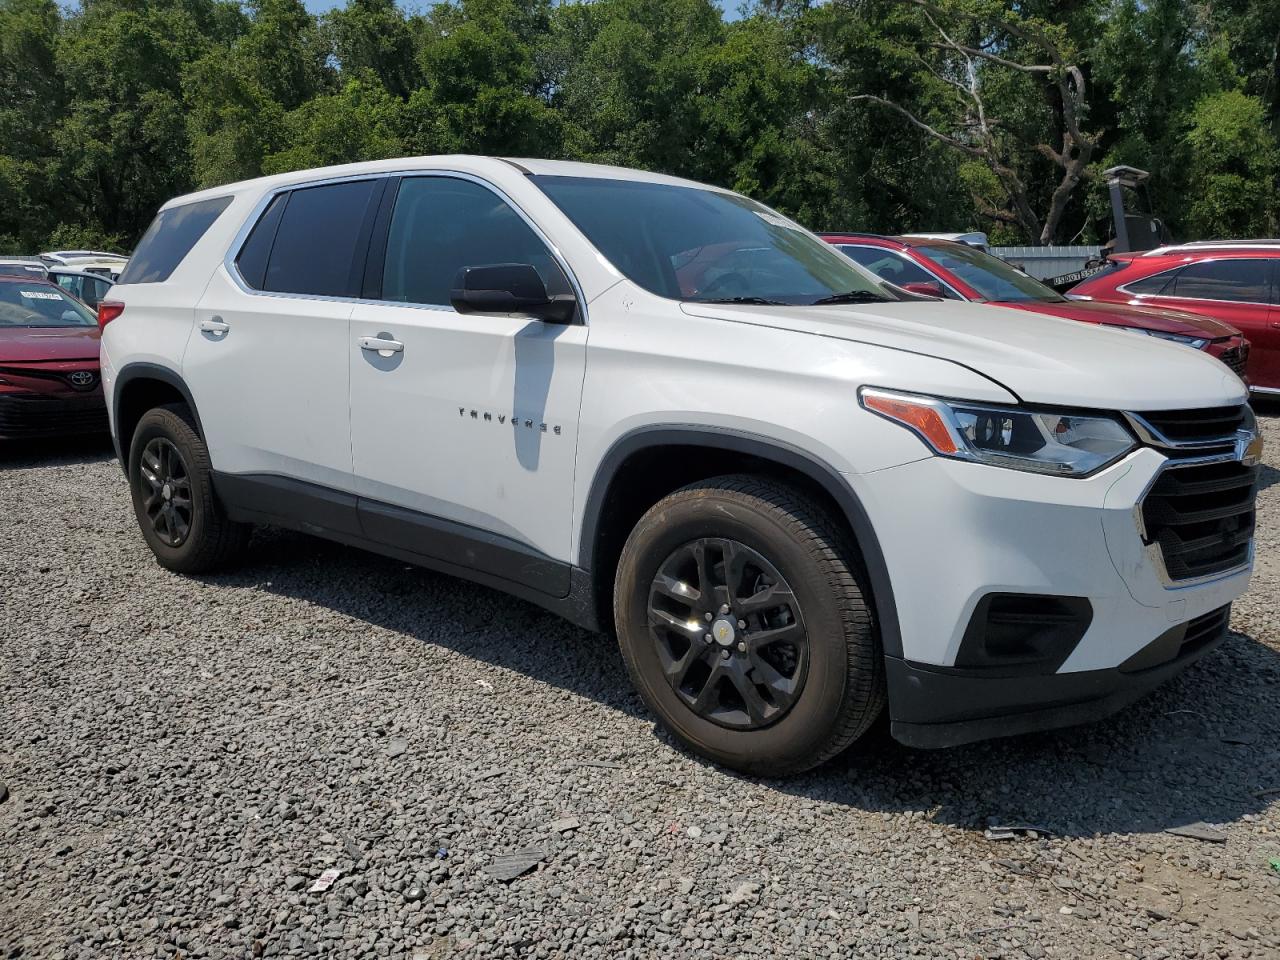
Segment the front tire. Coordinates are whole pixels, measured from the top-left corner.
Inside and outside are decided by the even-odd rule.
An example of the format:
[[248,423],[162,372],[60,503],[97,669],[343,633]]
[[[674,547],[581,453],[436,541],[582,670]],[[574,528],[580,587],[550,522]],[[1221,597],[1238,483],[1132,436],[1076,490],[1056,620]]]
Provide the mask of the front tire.
[[207,573],[228,565],[246,546],[252,527],[229,520],[213,491],[209,453],[186,407],[174,404],[152,409],[141,418],[135,430],[129,450],[128,472],[134,509],[142,533],[158,562],[169,570],[186,574]]
[[791,775],[819,765],[846,748],[872,725],[885,703],[884,659],[856,571],[856,554],[848,538],[814,501],[785,484],[753,476],[724,476],[686,486],[660,501],[639,520],[622,552],[615,583],[615,619],[622,653],[634,684],[661,722],[694,752],[733,769],[764,776]]

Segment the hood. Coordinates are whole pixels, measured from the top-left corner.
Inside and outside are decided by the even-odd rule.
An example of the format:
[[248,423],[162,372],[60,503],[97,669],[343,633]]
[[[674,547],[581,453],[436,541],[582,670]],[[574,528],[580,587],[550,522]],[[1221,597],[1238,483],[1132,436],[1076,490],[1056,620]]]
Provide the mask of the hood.
[[1241,335],[1237,329],[1212,318],[1174,309],[1095,301],[1069,300],[1065,302],[999,302],[1000,306],[1011,307],[1042,314],[1091,323],[1123,327],[1134,327],[1213,340]]
[[[789,330],[911,352],[957,363],[999,383],[1025,402],[1113,410],[1153,410],[1220,406],[1243,402],[1247,390],[1241,381],[1216,359],[1184,345],[1035,313],[1014,313],[1006,308],[946,300],[829,306],[768,306],[683,303],[681,308],[689,315]],[[906,390],[921,387],[906,382],[875,385]]]
[[98,360],[99,354],[100,330],[95,326],[63,327],[10,327],[0,326],[0,363],[84,360]]

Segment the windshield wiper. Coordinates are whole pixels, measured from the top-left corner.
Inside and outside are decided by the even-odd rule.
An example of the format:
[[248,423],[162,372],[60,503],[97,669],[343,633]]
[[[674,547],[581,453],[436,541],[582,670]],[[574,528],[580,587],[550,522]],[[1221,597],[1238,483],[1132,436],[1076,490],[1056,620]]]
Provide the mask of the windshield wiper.
[[735,296],[731,297],[708,299],[693,299],[688,302],[711,304],[737,304],[760,305],[787,305],[780,301],[754,296]]
[[892,298],[864,290],[854,290],[835,294],[812,301],[810,305],[825,305],[874,302],[891,302]]

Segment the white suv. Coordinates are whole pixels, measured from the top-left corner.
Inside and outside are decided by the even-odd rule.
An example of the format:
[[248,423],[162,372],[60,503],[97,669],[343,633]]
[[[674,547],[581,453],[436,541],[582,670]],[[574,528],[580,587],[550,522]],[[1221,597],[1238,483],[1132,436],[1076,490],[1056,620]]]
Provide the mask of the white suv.
[[654,713],[697,753],[763,775],[800,771],[831,757],[868,729],[887,702],[895,738],[915,746],[940,746],[1078,722],[1114,711],[1217,645],[1251,572],[1257,434],[1243,383],[1215,360],[1190,349],[1048,317],[914,295],[885,284],[785,217],[734,193],[660,175],[583,164],[457,156],[392,160],[281,175],[183,196],[163,207],[101,311],[103,376],[117,445],[144,537],[164,567],[194,574],[226,563],[244,547],[252,523],[288,526],[505,589],[593,629],[615,629],[632,678]]

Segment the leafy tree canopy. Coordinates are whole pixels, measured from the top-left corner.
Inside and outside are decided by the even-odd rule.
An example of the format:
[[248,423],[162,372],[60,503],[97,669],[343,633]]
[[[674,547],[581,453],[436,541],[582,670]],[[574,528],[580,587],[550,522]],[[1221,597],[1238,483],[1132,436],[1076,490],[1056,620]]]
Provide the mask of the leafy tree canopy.
[[1280,4],[1270,0],[828,0],[756,0],[731,21],[714,0],[448,0],[412,13],[390,0],[357,0],[317,17],[298,0],[88,0],[62,7],[53,0],[0,0],[0,249],[26,253],[57,244],[130,247],[163,201],[182,192],[284,170],[408,154],[465,152],[581,159],[664,171],[742,190],[817,228],[883,231],[982,229],[1011,242],[1106,241],[1111,225],[1100,172],[1119,162],[1148,169],[1154,205],[1178,237],[1251,236],[1280,230]]

